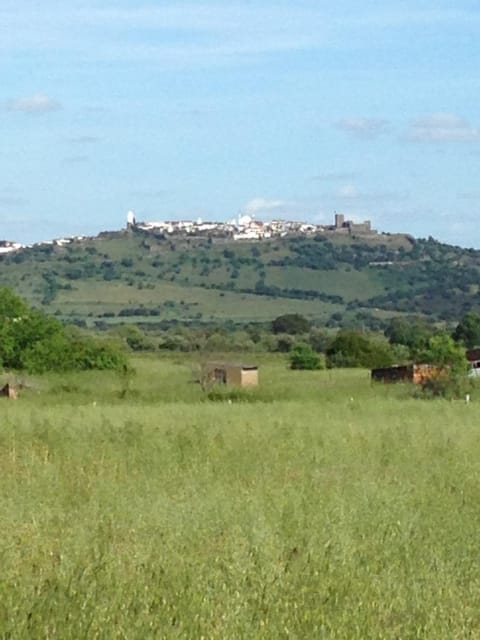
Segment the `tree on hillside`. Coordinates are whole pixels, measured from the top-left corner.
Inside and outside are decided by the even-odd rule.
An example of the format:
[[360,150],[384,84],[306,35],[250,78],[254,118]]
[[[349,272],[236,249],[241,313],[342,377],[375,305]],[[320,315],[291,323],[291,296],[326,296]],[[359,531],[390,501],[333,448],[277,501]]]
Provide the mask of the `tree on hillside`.
[[462,342],[467,349],[468,349],[480,346],[480,314],[473,312],[468,312],[462,319],[455,329],[452,335],[453,339],[458,342]]
[[286,314],[279,316],[272,321],[272,329],[273,333],[299,334],[306,333],[310,330],[311,323],[303,316],[294,312],[294,314]]

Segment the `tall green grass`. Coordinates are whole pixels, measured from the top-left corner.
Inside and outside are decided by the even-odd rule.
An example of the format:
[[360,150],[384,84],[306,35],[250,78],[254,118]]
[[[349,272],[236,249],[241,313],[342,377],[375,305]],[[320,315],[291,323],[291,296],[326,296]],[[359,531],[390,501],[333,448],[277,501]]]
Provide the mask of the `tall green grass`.
[[480,574],[477,562],[479,552],[480,434],[476,403],[413,400],[403,387],[371,387],[365,372],[290,372],[282,361],[269,358],[260,371],[262,387],[245,401],[209,402],[189,377],[191,366],[187,361],[144,359],[137,362],[137,376],[129,394],[120,397],[121,383],[114,376],[76,375],[63,379],[63,391],[56,376],[37,380],[17,403],[5,401],[0,405],[0,556],[0,638],[302,638],[446,638],[480,637]]

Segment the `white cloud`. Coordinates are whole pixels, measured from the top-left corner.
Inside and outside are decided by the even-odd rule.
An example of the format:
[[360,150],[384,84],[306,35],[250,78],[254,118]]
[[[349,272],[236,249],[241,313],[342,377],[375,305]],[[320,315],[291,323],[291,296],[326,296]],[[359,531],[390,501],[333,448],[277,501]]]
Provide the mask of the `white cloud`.
[[[293,221],[306,221],[316,219],[324,215],[320,208],[317,199],[301,198],[284,200],[259,197],[253,199],[244,206],[240,213],[254,217],[260,220],[285,219]],[[331,213],[327,213],[327,218],[331,217]]]
[[270,214],[283,211],[287,206],[286,201],[269,199],[259,197],[253,199],[246,204],[243,210],[244,214],[251,216]]
[[353,117],[351,118],[345,118],[338,121],[334,124],[337,128],[358,139],[370,140],[378,137],[388,132],[388,124],[386,120],[374,118],[362,117]]
[[61,105],[59,102],[44,94],[40,93],[31,96],[18,98],[7,101],[6,106],[7,110],[10,111],[21,112],[31,114],[40,114],[55,111],[60,109]]
[[480,129],[476,127],[472,127],[466,120],[454,114],[446,113],[435,113],[412,121],[406,135],[407,139],[414,142],[430,142],[434,143],[451,142],[480,142]]

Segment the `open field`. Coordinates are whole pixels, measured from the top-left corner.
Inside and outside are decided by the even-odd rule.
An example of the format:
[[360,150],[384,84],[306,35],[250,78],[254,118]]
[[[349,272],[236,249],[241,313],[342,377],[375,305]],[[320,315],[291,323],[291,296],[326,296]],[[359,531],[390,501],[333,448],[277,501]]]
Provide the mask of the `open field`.
[[480,461],[479,396],[470,403],[414,400],[406,386],[371,386],[366,371],[290,372],[281,358],[261,357],[261,389],[218,401],[209,401],[192,379],[196,361],[185,358],[145,358],[136,360],[137,375],[129,380],[110,374],[79,374],[30,379],[31,388],[16,402],[2,401],[0,431],[0,477],[1,525],[0,638],[108,638],[263,639],[294,638],[377,639],[410,638],[447,639],[480,637],[479,509]]

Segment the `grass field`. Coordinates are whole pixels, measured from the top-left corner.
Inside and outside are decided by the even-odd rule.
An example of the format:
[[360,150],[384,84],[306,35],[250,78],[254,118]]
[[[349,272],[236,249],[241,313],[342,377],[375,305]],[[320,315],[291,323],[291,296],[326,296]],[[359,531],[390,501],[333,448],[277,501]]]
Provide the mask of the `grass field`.
[[[236,292],[210,290],[199,287],[181,286],[161,281],[150,289],[139,289],[123,283],[110,283],[102,281],[77,283],[73,291],[61,291],[51,306],[51,311],[61,310],[66,316],[71,313],[81,317],[90,312],[99,317],[105,311],[118,312],[122,309],[143,304],[147,307],[155,307],[169,301],[174,303],[171,309],[162,310],[161,320],[177,318],[190,321],[197,313],[201,313],[203,320],[219,321],[232,320],[236,322],[246,322],[252,320],[259,322],[270,321],[281,313],[300,313],[308,317],[327,319],[331,313],[342,309],[341,305],[314,300],[276,299],[270,297]],[[182,301],[188,301],[188,305],[182,306]],[[158,322],[158,317],[153,319]]]
[[17,402],[2,401],[0,431],[0,512],[1,516],[0,638],[96,638],[275,639],[284,638],[387,639],[406,638],[451,639],[480,637],[480,587],[479,556],[480,435],[476,394],[471,403],[415,400],[407,387],[371,386],[366,371],[291,372],[280,358],[260,357],[260,389],[229,399],[209,401],[193,380],[196,362],[192,359],[146,358],[136,360],[137,375],[129,381],[111,374],[80,374],[30,379],[30,387]]

